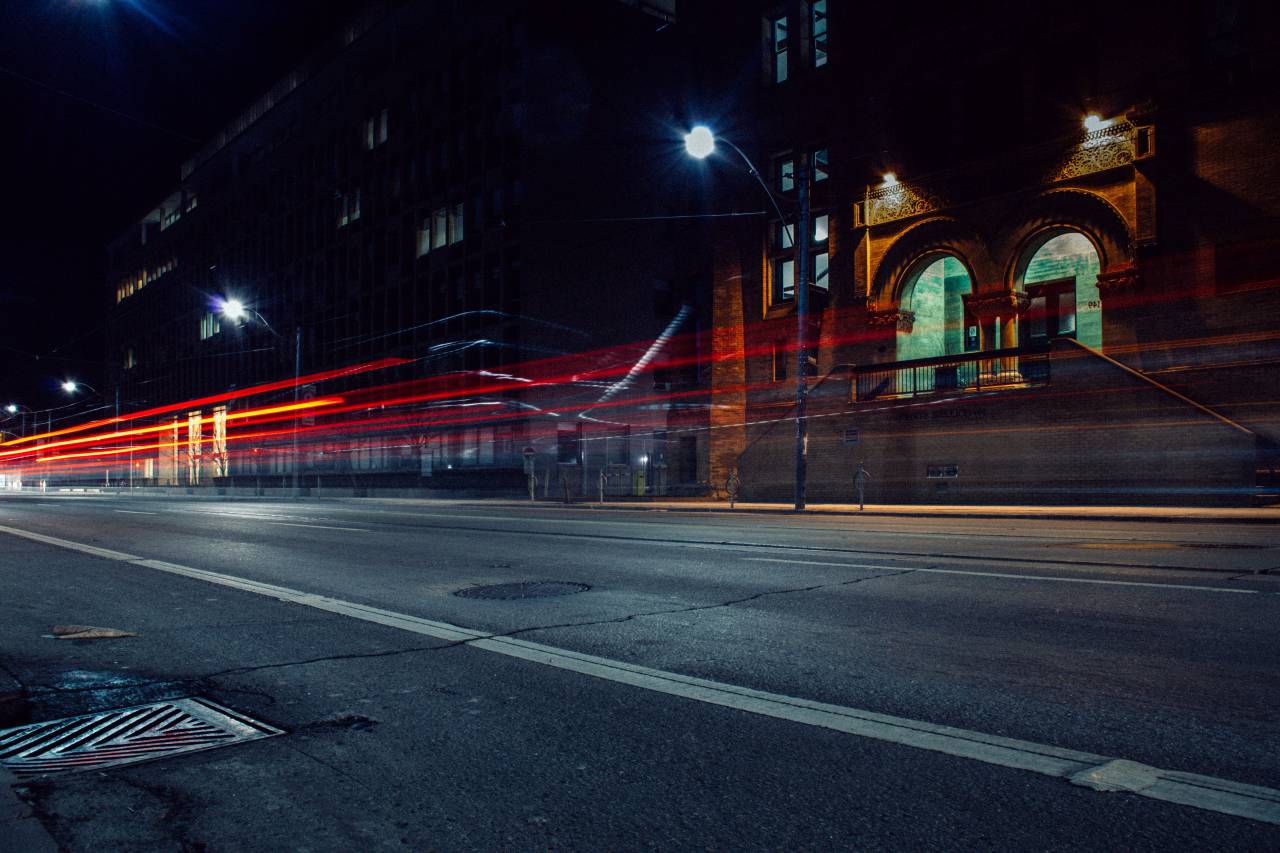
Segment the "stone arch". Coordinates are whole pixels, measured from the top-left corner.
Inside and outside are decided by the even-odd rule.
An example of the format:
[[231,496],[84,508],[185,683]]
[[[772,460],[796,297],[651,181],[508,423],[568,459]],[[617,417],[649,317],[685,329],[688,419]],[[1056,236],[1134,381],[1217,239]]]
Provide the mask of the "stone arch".
[[1133,262],[1133,231],[1121,212],[1105,198],[1094,193],[1076,189],[1058,189],[1039,194],[1015,212],[997,232],[1002,236],[992,250],[995,256],[1003,259],[1003,274],[1000,278],[1008,292],[1015,291],[1035,250],[1053,237],[1068,231],[1079,231],[1094,244],[1102,270],[1125,266]]
[[916,224],[895,239],[883,254],[874,274],[871,289],[872,310],[890,310],[900,306],[904,290],[911,285],[910,276],[920,268],[919,264],[931,257],[954,256],[964,265],[975,288],[995,272],[986,242],[978,231],[968,224],[951,217],[936,217]]
[[965,300],[973,293],[974,283],[972,274],[964,259],[948,250],[934,249],[922,254],[911,264],[896,286],[899,314],[910,321],[898,325],[895,350],[896,360],[907,360],[960,354],[966,350],[965,333]]

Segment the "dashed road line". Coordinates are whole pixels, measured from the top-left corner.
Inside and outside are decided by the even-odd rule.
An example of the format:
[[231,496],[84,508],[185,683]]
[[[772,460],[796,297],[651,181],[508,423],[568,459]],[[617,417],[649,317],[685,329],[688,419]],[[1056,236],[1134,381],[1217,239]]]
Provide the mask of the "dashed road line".
[[527,661],[659,693],[866,738],[1045,775],[1102,791],[1126,791],[1140,796],[1280,825],[1280,791],[1197,774],[1173,771],[1094,754],[741,687],[660,670],[458,626],[285,587],[120,552],[1,525],[0,532],[75,551],[253,593]]

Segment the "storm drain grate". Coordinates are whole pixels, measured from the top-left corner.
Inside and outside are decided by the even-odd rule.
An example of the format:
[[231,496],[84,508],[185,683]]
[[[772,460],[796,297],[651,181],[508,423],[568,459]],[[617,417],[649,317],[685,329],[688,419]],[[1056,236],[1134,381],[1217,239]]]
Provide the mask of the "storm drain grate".
[[100,769],[209,749],[284,734],[281,730],[251,719],[205,699],[192,697],[165,701],[27,725],[0,731],[0,763],[20,777]]
[[472,587],[457,591],[455,595],[466,598],[497,600],[512,600],[571,595],[589,590],[590,586],[582,583],[545,581],[531,581]]

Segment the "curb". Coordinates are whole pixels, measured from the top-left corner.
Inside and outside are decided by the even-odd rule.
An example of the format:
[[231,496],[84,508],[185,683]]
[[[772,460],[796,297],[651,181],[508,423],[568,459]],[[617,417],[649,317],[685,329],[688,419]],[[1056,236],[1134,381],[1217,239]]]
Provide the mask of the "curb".
[[[1007,512],[987,511],[977,508],[950,511],[895,509],[858,509],[826,508],[819,505],[807,507],[806,514],[818,516],[985,519],[1044,520],[1235,524],[1280,524],[1280,511],[1273,512],[1272,516],[1249,514],[1176,514],[1153,511],[1126,513],[1102,510],[1095,512],[1043,510],[1012,510]],[[725,504],[710,505],[693,503],[686,505],[586,501],[567,504],[554,501],[525,502],[464,500],[451,503],[473,506],[496,506],[556,509],[560,508],[611,511],[710,513],[733,514],[798,515],[794,509],[784,507],[740,505],[732,510]],[[399,499],[408,502],[417,503],[416,499]],[[385,500],[373,498],[355,500]]]

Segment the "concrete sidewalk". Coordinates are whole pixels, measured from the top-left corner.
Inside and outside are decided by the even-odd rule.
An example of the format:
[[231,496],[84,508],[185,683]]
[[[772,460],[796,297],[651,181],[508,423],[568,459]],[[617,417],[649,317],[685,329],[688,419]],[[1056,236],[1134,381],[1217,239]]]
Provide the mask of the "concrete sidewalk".
[[[863,511],[855,504],[807,504],[806,512],[815,515],[849,515],[860,516],[1038,519],[1280,524],[1280,506],[1251,508],[1196,507],[1098,506],[963,505],[867,504]],[[505,499],[448,501],[452,504],[549,508],[566,506],[604,510],[778,514],[796,514],[792,503],[778,502],[738,502],[732,511],[727,501],[710,499],[664,500],[619,498],[604,501],[580,500],[568,505],[545,499],[534,502]],[[428,503],[432,500],[363,498],[372,502]]]
[[[50,493],[49,497],[96,497],[105,496],[149,498],[175,497],[181,499],[238,502],[354,502],[397,505],[436,505],[558,509],[562,508],[670,512],[701,512],[795,514],[792,502],[738,502],[731,511],[727,500],[710,498],[653,498],[607,497],[604,502],[577,495],[569,505],[550,497],[532,501],[507,494],[489,496],[354,496],[346,494],[323,493],[297,498],[284,494],[253,495],[249,490],[220,494],[204,489],[191,495],[184,490],[167,488],[143,488],[124,490],[94,488],[65,492]],[[869,504],[861,511],[856,503],[809,503],[806,512],[815,515],[860,515],[867,516],[1089,520],[1263,524],[1280,524],[1280,504],[1262,507],[1105,506],[1061,505]],[[0,493],[0,497],[41,497],[33,492]]]

